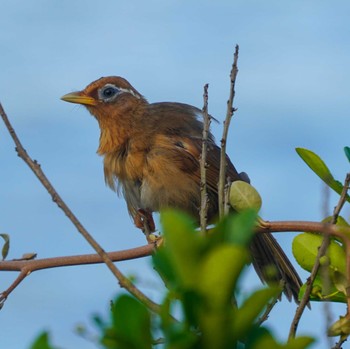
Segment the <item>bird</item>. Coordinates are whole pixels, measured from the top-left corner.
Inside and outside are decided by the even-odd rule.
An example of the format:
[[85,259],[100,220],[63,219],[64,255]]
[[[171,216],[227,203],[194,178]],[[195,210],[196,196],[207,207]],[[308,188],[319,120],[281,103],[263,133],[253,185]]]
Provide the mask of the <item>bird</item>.
[[[108,186],[124,196],[129,214],[134,220],[135,225],[141,229],[147,226],[149,231],[155,231],[152,213],[168,208],[173,208],[184,211],[198,221],[201,196],[200,191],[200,161],[203,129],[202,110],[191,105],[177,102],[164,102],[150,103],[125,79],[119,76],[100,77],[80,91],[68,93],[60,98],[64,101],[83,105],[97,120],[100,130],[99,146],[96,152],[103,157],[105,182]],[[271,234],[257,234],[253,237],[250,247],[253,265],[260,279],[264,282],[278,281],[283,284],[283,290],[289,301],[293,299],[298,303],[298,294],[302,283],[297,272],[279,244]],[[213,221],[218,214],[218,183],[220,163],[220,149],[216,144],[213,135],[209,133],[208,141],[207,166],[208,222]],[[248,181],[247,175],[238,172],[227,155],[227,176],[231,182],[239,180]],[[271,277],[271,265],[276,269],[275,275]]]

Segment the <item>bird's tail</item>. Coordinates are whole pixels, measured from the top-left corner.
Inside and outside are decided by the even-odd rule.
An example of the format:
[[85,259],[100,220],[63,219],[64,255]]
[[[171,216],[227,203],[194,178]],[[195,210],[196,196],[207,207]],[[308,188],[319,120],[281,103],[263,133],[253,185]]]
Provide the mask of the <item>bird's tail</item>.
[[283,282],[284,293],[290,302],[293,298],[298,304],[298,296],[299,290],[302,284],[300,277],[281,247],[270,233],[265,234],[256,234],[254,237],[250,247],[253,259],[253,265],[258,275],[262,281],[267,283],[274,282]]

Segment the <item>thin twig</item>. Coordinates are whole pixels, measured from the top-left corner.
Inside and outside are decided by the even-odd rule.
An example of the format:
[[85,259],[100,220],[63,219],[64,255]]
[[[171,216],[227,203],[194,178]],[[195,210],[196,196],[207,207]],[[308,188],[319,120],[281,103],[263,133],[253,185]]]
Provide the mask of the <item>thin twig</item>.
[[10,293],[26,278],[26,277],[31,273],[26,270],[22,270],[15,280],[10,286],[7,290],[3,291],[0,295],[0,308],[1,310],[3,306],[5,301]]
[[227,102],[227,111],[226,116],[223,127],[223,133],[221,141],[220,166],[219,178],[218,187],[218,196],[219,216],[222,217],[224,216],[225,208],[225,196],[226,174],[226,165],[227,167],[226,158],[226,146],[229,128],[232,116],[236,110],[233,106],[233,103],[235,95],[235,85],[236,79],[238,72],[238,66],[237,66],[239,50],[239,46],[236,44],[233,63],[230,75],[230,93],[229,98]]
[[347,341],[347,338],[342,338],[341,336],[341,339],[330,349],[342,349],[342,345]]
[[[296,311],[295,315],[291,324],[289,335],[289,339],[294,338],[296,333],[299,322],[304,311],[309,301],[309,299],[312,289],[313,283],[315,279],[320,266],[320,258],[325,255],[329,244],[329,239],[324,239],[318,251],[318,253],[310,275],[306,283],[306,288],[304,294]],[[331,224],[321,224],[325,226],[325,228],[335,227],[335,224],[341,210],[346,200],[346,196],[349,188],[350,176],[347,175],[341,195],[333,214],[333,218]],[[343,241],[346,246],[347,270],[347,274],[348,280],[350,275],[350,261],[349,240],[347,236],[343,236]],[[350,306],[349,304],[350,300],[348,300],[348,315],[349,313]],[[325,231],[320,230],[321,233]],[[311,231],[309,230],[303,230],[306,231]]]
[[344,186],[339,200],[337,205],[334,209],[332,221],[332,224],[336,224],[338,218],[342,208],[347,200],[347,194],[349,190],[350,182],[350,174],[349,172],[346,176],[344,183]]
[[260,326],[263,322],[267,321],[270,313],[274,307],[277,302],[278,302],[280,295],[279,295],[273,299],[267,306],[264,312],[260,317],[257,322],[258,325]]
[[200,227],[202,234],[205,234],[207,230],[207,219],[209,199],[208,200],[207,185],[206,175],[207,167],[207,156],[208,146],[209,132],[211,120],[211,117],[208,113],[208,84],[205,84],[203,97],[204,103],[202,111],[203,111],[203,127],[202,144],[202,148],[200,160],[200,169],[201,179],[200,188],[201,194],[200,217]]
[[98,254],[116,278],[118,279],[120,286],[125,288],[133,295],[147,306],[153,312],[159,313],[161,309],[159,305],[155,303],[133,285],[131,281],[121,273],[119,269],[115,266],[101,246],[97,242],[88,232],[63,200],[45,175],[37,161],[31,158],[23,147],[3,108],[0,103],[0,114],[15,144],[18,156],[21,157],[30,168],[51,196],[52,199],[65,214],[74,225],[80,233]]
[[[322,293],[326,294],[330,294],[331,284],[331,280],[329,270],[330,264],[328,247],[329,247],[331,237],[327,235],[323,235],[323,242],[326,246],[326,257],[321,265],[320,264],[319,273],[321,278],[322,286]],[[332,319],[331,307],[329,302],[323,302],[322,306],[323,306],[324,317],[325,321],[325,336],[328,343],[329,349],[333,344],[333,339],[329,336],[327,336],[327,329],[331,327]],[[323,210],[322,217],[329,217],[330,190],[330,186],[324,185],[323,205]],[[333,215],[331,224],[336,224],[336,220]]]
[[[347,194],[349,190],[350,180],[350,174],[349,172],[346,176],[342,193],[339,201],[337,206],[334,209],[332,220],[332,224],[336,224],[341,210],[346,201]],[[350,284],[350,245],[349,240],[346,240],[345,243],[346,260],[347,280],[348,284]],[[336,349],[341,348],[343,343],[347,340],[348,336],[341,336],[337,343],[335,344],[334,348]],[[348,293],[347,298],[347,312],[346,317],[350,319],[350,298]]]
[[227,178],[227,183],[225,184],[224,193],[224,215],[227,215],[229,213],[231,206],[229,201],[230,195],[230,188],[232,183],[230,178]]

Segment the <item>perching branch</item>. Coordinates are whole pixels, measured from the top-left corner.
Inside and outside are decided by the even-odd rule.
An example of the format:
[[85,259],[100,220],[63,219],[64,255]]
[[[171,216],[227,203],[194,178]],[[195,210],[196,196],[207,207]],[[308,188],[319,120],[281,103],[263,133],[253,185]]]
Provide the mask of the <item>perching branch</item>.
[[218,189],[218,197],[219,217],[223,217],[225,213],[225,197],[226,175],[226,169],[227,165],[226,160],[226,146],[229,128],[232,116],[236,110],[233,106],[233,103],[235,95],[235,85],[236,79],[238,72],[238,66],[237,66],[239,50],[239,46],[236,44],[233,63],[230,75],[230,93],[229,98],[227,102],[227,111],[226,116],[223,127],[223,133],[221,141],[220,167]]
[[[96,264],[104,262],[102,258],[96,254],[85,254],[87,255],[69,256],[40,259],[33,259],[29,260],[25,259],[20,259],[5,261],[0,261],[0,271],[21,271],[26,270],[30,272],[44,269],[68,266],[73,266],[89,264]],[[274,233],[303,231],[307,231],[317,233],[322,233],[326,235],[333,236],[344,239],[348,233],[350,236],[350,228],[337,226],[330,224],[325,224],[317,222],[307,221],[278,221],[272,222],[268,221],[264,221],[264,226],[260,226],[256,228],[256,232],[261,234],[274,232]],[[107,253],[108,257],[114,262],[139,258],[151,255],[154,250],[154,246],[151,244],[126,250],[118,251]]]
[[202,111],[203,111],[203,123],[202,148],[200,160],[200,171],[201,177],[200,190],[201,194],[200,217],[200,228],[202,233],[204,234],[206,233],[208,208],[209,202],[207,190],[207,183],[206,179],[207,161],[206,163],[208,147],[209,131],[211,121],[211,117],[208,113],[208,83],[204,87],[204,92],[203,97],[204,103]]
[[[19,271],[20,273],[16,279],[7,290],[0,293],[0,307],[9,295],[20,283],[27,276],[33,272],[38,270],[61,267],[68,266],[74,266],[92,264],[104,263],[103,259],[97,254],[84,254],[86,255],[69,256],[49,258],[41,259],[0,261],[0,271]],[[118,251],[107,253],[110,260],[114,262],[140,258],[151,255],[154,250],[154,246],[150,244],[147,245],[127,250]]]
[[332,236],[337,237],[343,240],[347,238],[347,234],[350,234],[350,228],[343,226],[339,226],[333,225],[329,223],[325,223],[310,221],[263,221],[263,224],[256,228],[256,233],[270,233],[293,232],[305,232],[318,233]]
[[118,279],[120,286],[126,289],[133,295],[147,306],[153,312],[159,313],[161,309],[159,305],[155,303],[133,285],[131,281],[121,273],[119,269],[114,265],[108,255],[93,237],[89,233],[63,200],[45,175],[37,161],[31,158],[23,147],[3,108],[0,103],[0,114],[15,144],[18,156],[21,157],[30,168],[51,196],[53,200],[75,226],[80,234],[84,237],[101,258],[116,278]]

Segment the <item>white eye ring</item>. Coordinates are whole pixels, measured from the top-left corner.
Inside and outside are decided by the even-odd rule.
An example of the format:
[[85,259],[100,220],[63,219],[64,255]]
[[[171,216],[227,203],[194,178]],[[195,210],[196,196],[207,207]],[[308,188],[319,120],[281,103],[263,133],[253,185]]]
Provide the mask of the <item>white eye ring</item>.
[[112,84],[107,84],[98,90],[98,98],[104,102],[109,102],[113,101],[116,97],[123,93],[128,93],[140,100],[141,96],[130,89],[121,88],[116,86]]
[[115,86],[116,85],[111,84],[107,84],[98,90],[98,96],[100,100],[107,102],[112,100],[116,98],[116,96],[120,94],[121,92],[122,91]]

